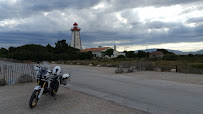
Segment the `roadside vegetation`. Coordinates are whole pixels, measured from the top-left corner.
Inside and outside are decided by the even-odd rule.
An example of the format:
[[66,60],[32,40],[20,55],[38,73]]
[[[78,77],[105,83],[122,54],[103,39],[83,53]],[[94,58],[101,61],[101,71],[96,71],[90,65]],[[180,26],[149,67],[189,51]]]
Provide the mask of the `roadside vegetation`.
[[62,40],[55,43],[55,47],[54,47],[49,44],[45,46],[38,45],[32,44],[25,45],[17,47],[11,47],[7,49],[3,48],[0,49],[0,57],[5,58],[13,59],[23,61],[27,60],[34,61],[52,61],[69,60],[78,60],[91,59],[92,57],[92,53],[90,52],[81,52],[77,49],[73,48],[69,45],[66,42],[66,40]]
[[122,56],[118,56],[117,58],[111,59],[100,59],[102,58],[83,60],[72,60],[62,61],[58,61],[58,63],[71,64],[76,64],[87,65],[91,64],[95,66],[99,65],[104,66],[118,67],[119,65],[128,66],[131,64],[137,67],[137,68],[141,66],[144,67],[144,70],[154,70],[154,68],[158,68],[157,67],[161,69],[161,71],[165,71],[170,72],[171,69],[177,69],[177,72],[190,73],[192,73],[203,74],[203,55],[191,55],[193,54],[185,55],[177,55],[173,53],[163,49],[159,49],[159,51],[162,51],[165,55],[161,58],[156,58],[152,59],[148,57],[149,55],[150,54],[142,51],[138,51],[138,53],[134,53],[133,51],[126,51],[126,57]]
[[[149,58],[149,52],[139,51],[136,53],[133,51],[123,51],[126,53],[126,57],[122,55],[118,56],[118,57],[113,59],[97,58],[93,58],[93,56],[92,52],[80,52],[80,50],[73,48],[69,45],[66,42],[66,40],[62,40],[55,43],[55,46],[52,46],[49,44],[45,46],[30,44],[17,47],[11,47],[7,49],[3,48],[0,49],[0,57],[3,58],[12,59],[22,61],[29,61],[33,62],[40,61],[51,61],[49,62],[56,61],[53,63],[73,64],[90,65],[88,64],[105,66],[118,67],[122,62],[128,64],[130,62],[134,64],[141,64],[145,66],[145,70],[152,70],[156,67],[160,67],[162,71],[170,71],[170,69],[174,69],[178,68],[179,72],[198,73],[203,73],[203,55],[194,55],[190,54],[186,55],[177,55],[164,49],[157,49],[157,51],[160,51],[165,55],[161,58],[155,58],[153,59]],[[106,55],[111,56],[113,53],[112,49],[108,50],[103,54]]]

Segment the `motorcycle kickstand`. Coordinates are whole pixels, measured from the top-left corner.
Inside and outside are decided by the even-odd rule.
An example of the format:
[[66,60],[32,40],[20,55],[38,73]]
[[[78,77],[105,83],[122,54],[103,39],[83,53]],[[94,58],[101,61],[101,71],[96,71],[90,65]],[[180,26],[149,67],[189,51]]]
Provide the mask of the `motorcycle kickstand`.
[[56,101],[57,99],[55,97],[55,95],[53,96]]

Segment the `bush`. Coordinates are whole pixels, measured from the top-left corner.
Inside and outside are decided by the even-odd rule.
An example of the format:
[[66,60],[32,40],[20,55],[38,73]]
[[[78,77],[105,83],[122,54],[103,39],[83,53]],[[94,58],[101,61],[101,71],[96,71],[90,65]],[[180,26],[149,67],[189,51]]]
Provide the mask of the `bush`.
[[125,58],[125,56],[124,55],[120,55],[116,58]]
[[203,69],[203,64],[199,63],[199,64],[192,65],[192,67],[197,68]]
[[115,50],[112,49],[107,49],[105,53],[106,56],[107,54],[110,58],[112,54],[113,56],[113,51]]
[[32,76],[31,76],[27,74],[25,74],[21,75],[18,79],[19,83],[26,83],[34,81],[32,80]]
[[6,84],[6,83],[5,79],[0,79],[0,86],[5,86]]
[[163,56],[162,59],[165,60],[173,60],[171,61],[176,60],[178,59],[178,56],[174,54],[167,54]]
[[69,60],[75,60],[82,59],[80,60],[91,59],[93,58],[92,52],[80,52],[79,49],[74,48],[67,44],[65,40],[62,40],[55,43],[55,47],[53,47],[49,44],[46,46],[37,45],[33,44],[29,44],[17,47],[11,47],[7,50],[8,49],[2,48],[0,50],[0,57],[14,59],[22,61],[26,60],[41,61],[46,61]]

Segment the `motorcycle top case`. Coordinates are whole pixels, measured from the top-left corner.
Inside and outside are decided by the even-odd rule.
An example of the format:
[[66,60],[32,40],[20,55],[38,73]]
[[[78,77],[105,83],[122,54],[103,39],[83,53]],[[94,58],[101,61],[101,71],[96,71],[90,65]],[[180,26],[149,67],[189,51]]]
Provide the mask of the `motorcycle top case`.
[[60,80],[60,81],[62,85],[66,85],[70,80],[70,74],[63,74]]

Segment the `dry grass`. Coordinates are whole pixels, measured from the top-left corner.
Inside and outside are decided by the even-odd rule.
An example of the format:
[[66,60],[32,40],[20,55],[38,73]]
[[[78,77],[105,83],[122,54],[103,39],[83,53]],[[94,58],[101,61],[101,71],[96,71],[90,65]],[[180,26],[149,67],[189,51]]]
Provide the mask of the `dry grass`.
[[[115,59],[101,59],[95,60],[96,59],[92,60],[82,60],[66,61],[62,62],[62,61],[56,63],[62,63],[72,65],[79,65],[77,64],[83,65],[87,65],[92,64],[95,66],[99,65],[104,66],[109,66],[107,65],[114,67],[118,67],[119,65],[126,66],[131,67],[129,66],[134,66],[138,69],[146,70],[148,71],[152,71],[155,67],[159,67],[164,72],[170,72],[171,69],[176,69],[176,67],[178,68],[178,72],[186,73],[203,74],[203,63],[202,63],[198,61],[194,61],[178,60],[174,61],[160,60],[144,59],[143,58],[141,63],[141,59],[121,59],[123,60]],[[143,68],[140,68],[141,67]]]

